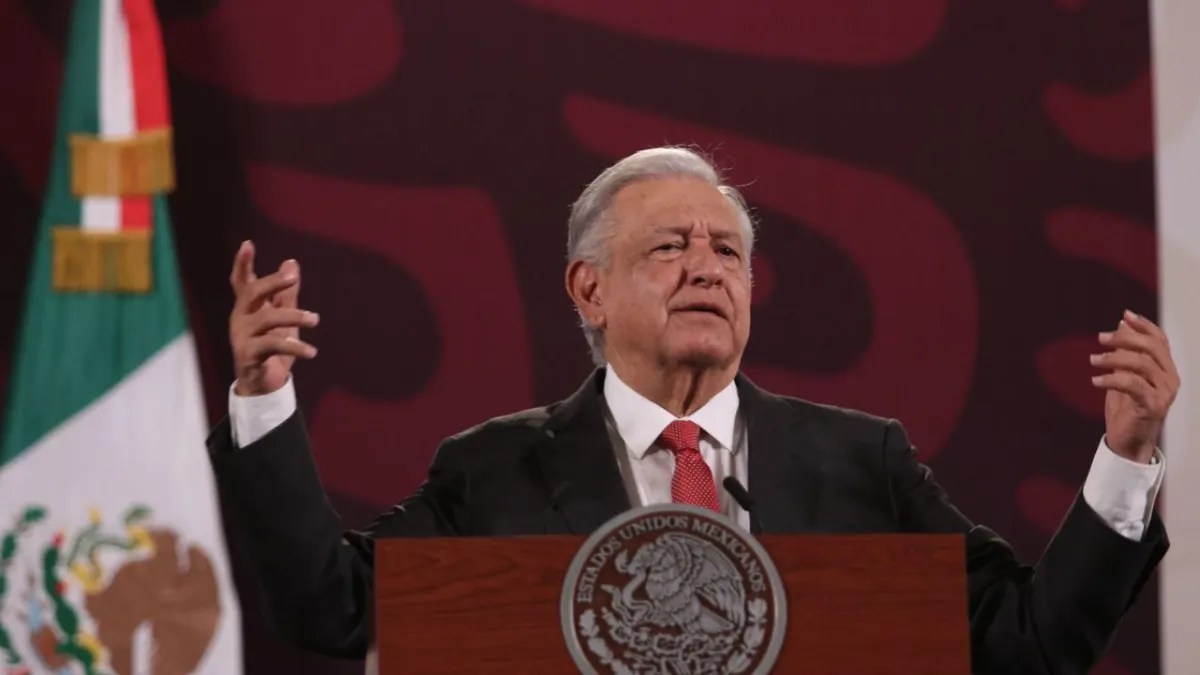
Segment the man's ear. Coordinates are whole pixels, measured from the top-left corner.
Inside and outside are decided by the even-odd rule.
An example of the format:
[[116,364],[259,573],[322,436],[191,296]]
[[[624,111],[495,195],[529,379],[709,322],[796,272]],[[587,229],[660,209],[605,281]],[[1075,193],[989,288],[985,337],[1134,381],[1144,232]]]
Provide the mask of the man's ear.
[[566,290],[580,313],[589,324],[598,328],[604,328],[606,323],[602,294],[603,279],[597,266],[589,262],[581,260],[575,260],[570,262],[566,270],[565,279]]

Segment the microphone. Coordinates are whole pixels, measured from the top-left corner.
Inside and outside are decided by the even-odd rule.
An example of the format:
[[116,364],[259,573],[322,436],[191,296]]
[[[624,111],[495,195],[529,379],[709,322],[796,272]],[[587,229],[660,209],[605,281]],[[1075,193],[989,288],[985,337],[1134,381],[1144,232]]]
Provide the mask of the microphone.
[[746,488],[736,477],[731,475],[726,477],[722,482],[722,486],[729,493],[742,509],[746,511],[749,515],[750,524],[752,533],[762,533],[763,529],[762,524],[755,510],[756,503]]
[[565,495],[569,494],[573,486],[573,481],[566,480],[553,487],[549,495],[549,509],[546,513],[545,528],[545,534],[567,533],[571,531],[570,524],[561,508]]
[[561,504],[563,496],[573,487],[573,483],[569,480],[561,483],[554,487],[550,494],[549,499],[553,508],[557,510]]

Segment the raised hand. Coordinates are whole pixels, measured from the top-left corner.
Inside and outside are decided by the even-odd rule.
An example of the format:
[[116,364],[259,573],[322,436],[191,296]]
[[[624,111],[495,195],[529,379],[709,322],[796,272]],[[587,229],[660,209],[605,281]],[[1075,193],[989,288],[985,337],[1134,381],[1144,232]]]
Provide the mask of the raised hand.
[[1130,460],[1148,463],[1154,455],[1168,410],[1175,399],[1181,383],[1165,333],[1154,323],[1128,310],[1116,331],[1099,334],[1099,342],[1112,351],[1091,356],[1093,366],[1111,371],[1093,378],[1093,384],[1106,391],[1105,412],[1107,443],[1114,452]]
[[283,261],[278,271],[259,279],[254,272],[255,247],[251,241],[245,241],[240,247],[235,257],[229,281],[235,294],[235,302],[230,316],[229,331],[236,381],[235,392],[242,396],[254,396],[273,392],[287,383],[295,358],[311,359],[318,353],[315,347],[299,339],[299,328],[317,326],[320,317],[315,313],[299,309],[297,305],[300,286],[300,267],[295,260]]

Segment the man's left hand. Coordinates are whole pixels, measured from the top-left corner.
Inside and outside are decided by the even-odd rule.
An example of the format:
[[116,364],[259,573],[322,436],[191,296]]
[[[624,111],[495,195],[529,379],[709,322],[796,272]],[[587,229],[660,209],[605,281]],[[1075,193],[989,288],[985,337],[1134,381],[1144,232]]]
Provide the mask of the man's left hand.
[[1112,351],[1091,355],[1091,365],[1110,371],[1093,378],[1093,385],[1106,391],[1105,412],[1107,445],[1117,454],[1132,461],[1147,463],[1153,460],[1166,415],[1178,392],[1181,381],[1170,351],[1169,342],[1164,332],[1152,322],[1127,310],[1116,331],[1099,334],[1099,343]]

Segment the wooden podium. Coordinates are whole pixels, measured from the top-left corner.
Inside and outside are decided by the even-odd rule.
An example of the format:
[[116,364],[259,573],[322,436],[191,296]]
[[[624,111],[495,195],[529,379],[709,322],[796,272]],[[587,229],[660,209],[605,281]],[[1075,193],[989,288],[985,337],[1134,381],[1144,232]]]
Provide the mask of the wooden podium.
[[[788,615],[783,646],[774,670],[781,673],[962,675],[970,671],[963,537],[954,535],[765,535],[758,537],[778,569],[786,590]],[[379,539],[376,551],[376,630],[380,675],[404,673],[578,672],[566,646],[559,617],[560,594],[569,564],[585,538],[573,536],[534,536],[495,538]]]

